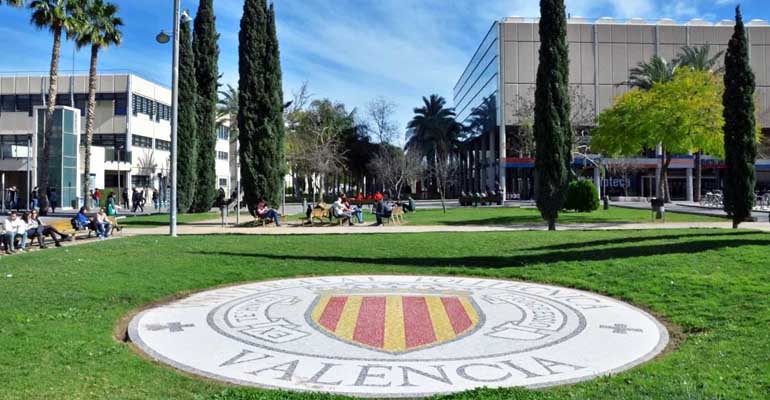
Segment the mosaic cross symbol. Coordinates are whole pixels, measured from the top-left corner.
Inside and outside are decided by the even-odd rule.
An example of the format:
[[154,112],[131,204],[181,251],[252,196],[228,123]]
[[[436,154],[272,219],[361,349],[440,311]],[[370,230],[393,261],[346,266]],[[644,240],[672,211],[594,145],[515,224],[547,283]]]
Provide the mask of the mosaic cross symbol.
[[630,328],[625,324],[621,324],[617,323],[612,326],[602,325],[600,325],[600,328],[605,329],[612,329],[612,333],[625,335],[629,332],[638,332],[640,333],[644,331],[641,329],[634,328]]
[[170,333],[184,332],[184,328],[189,328],[194,327],[194,324],[183,324],[179,322],[171,322],[166,324],[158,324],[146,325],[146,328],[151,331],[159,331],[168,329]]

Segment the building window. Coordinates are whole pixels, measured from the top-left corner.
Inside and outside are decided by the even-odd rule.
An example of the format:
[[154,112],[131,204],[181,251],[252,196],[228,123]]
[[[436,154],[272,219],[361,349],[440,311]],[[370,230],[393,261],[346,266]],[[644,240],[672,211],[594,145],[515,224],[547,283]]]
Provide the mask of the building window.
[[114,115],[119,116],[123,116],[127,115],[128,101],[127,99],[128,97],[127,93],[116,93],[115,96],[114,111]]
[[24,135],[0,135],[0,159],[24,159],[28,157],[28,145],[30,140],[30,136]]
[[132,145],[136,147],[145,148],[152,148],[153,139],[151,138],[138,135],[132,135]]
[[172,142],[159,139],[155,139],[156,150],[166,151],[170,151],[171,149],[171,143]]
[[223,188],[227,186],[228,180],[227,178],[220,178],[219,181],[219,187],[221,187]]
[[[138,113],[144,114],[157,121],[164,120],[171,120],[171,107],[142,96],[133,93],[132,98],[132,108],[134,116],[140,114]],[[116,98],[116,116],[119,102],[119,99]]]
[[142,175],[132,175],[131,179],[133,188],[134,187],[142,188],[146,188],[150,187],[150,176]]
[[223,125],[219,125],[217,128],[217,133],[218,139],[223,140],[229,140],[230,136],[230,131],[229,127]]
[[219,160],[223,160],[226,161],[229,159],[229,155],[228,152],[217,151],[217,157]]

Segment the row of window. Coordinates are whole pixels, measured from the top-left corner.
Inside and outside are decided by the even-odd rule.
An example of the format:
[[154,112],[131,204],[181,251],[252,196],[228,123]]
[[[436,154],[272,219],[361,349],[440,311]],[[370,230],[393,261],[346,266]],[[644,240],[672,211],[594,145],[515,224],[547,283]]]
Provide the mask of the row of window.
[[142,96],[134,94],[132,97],[132,108],[134,116],[140,114],[138,113],[144,114],[157,121],[163,120],[170,121],[171,117],[171,107]]
[[226,161],[229,160],[229,156],[228,152],[217,151],[217,159]]
[[131,177],[132,185],[133,187],[140,188],[144,188],[151,187],[151,181],[150,176],[144,175],[132,175]]
[[[110,148],[121,150],[125,150],[126,146],[126,134],[94,134],[92,145],[94,146]],[[153,140],[152,138],[139,135],[132,135],[132,146],[142,148],[153,149]],[[170,151],[172,142],[159,139],[155,139],[155,150]],[[81,145],[85,145],[86,136],[81,134]]]
[[132,145],[136,147],[144,148],[148,148],[151,149],[153,144],[153,139],[149,137],[142,136],[136,135],[132,135]]
[[[45,105],[46,100],[44,95],[0,95],[0,112],[27,112],[29,116],[32,116],[34,107]],[[114,115],[127,115],[127,93],[96,93],[96,101],[101,103],[109,101],[112,102]],[[76,94],[58,94],[56,100],[56,105],[74,107],[80,109],[81,116],[85,116],[87,109],[88,95],[84,93],[78,93]]]

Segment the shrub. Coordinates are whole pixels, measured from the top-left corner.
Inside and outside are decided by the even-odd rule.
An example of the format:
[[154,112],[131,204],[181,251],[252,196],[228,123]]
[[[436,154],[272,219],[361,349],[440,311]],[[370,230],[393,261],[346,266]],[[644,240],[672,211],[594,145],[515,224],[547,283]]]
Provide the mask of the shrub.
[[598,190],[592,181],[588,180],[580,180],[571,182],[568,189],[564,208],[567,210],[574,210],[580,212],[591,212],[599,209],[600,205],[598,195]]

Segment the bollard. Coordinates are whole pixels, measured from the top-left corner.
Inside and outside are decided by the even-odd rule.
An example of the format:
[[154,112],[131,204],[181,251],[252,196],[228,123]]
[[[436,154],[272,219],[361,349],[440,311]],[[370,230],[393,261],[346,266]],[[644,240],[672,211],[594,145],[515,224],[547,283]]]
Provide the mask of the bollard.
[[604,196],[603,199],[603,208],[604,210],[608,210],[609,208],[609,198],[608,196]]

